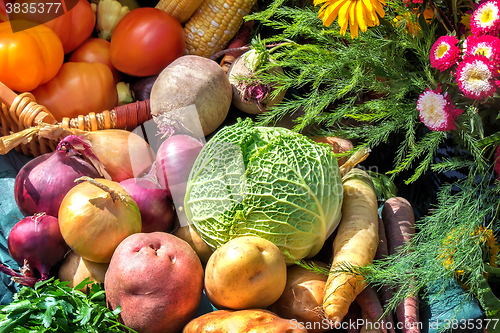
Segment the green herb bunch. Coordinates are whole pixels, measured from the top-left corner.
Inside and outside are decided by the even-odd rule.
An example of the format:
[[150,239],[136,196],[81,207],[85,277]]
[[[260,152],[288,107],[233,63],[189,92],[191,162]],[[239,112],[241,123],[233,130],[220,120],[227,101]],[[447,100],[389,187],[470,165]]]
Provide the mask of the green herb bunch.
[[[28,287],[22,287],[14,296],[14,300],[11,304],[0,307],[0,333],[15,332],[60,332],[77,333],[90,332],[94,333],[103,332],[127,332],[131,333],[135,332],[118,321],[120,307],[112,311],[106,307],[105,293],[99,284],[90,282],[87,278],[74,288],[68,287],[68,282],[51,279],[37,282],[34,288]],[[78,290],[86,286],[89,291],[88,295]]]

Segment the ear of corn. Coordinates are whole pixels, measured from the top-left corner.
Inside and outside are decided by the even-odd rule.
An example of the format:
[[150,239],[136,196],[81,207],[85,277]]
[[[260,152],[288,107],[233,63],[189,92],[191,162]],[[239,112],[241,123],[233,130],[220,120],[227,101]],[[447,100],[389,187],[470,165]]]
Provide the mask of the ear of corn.
[[202,4],[203,0],[160,0],[155,7],[156,8],[165,11],[173,16],[182,24],[189,20],[196,10]]
[[243,21],[243,17],[249,14],[256,1],[257,0],[203,0],[202,4],[189,20],[185,24],[184,28],[186,44],[185,54],[197,55],[199,56],[208,57],[223,49],[236,34]]

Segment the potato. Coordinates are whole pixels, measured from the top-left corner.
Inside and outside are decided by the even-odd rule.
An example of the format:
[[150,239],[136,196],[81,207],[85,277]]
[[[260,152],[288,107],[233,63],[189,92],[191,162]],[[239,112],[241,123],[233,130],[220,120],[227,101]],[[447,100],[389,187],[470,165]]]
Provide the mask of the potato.
[[105,290],[109,308],[114,309],[121,305],[120,319],[124,324],[140,333],[175,333],[180,332],[183,326],[191,320],[200,304],[203,290],[203,270],[200,260],[192,248],[183,240],[171,234],[162,232],[137,233],[128,237],[118,246],[113,255],[105,279]]
[[182,239],[188,243],[193,249],[197,254],[201,261],[203,265],[206,265],[210,256],[212,255],[213,251],[208,245],[205,241],[203,241],[199,234],[191,225],[180,227],[178,228],[172,233],[176,236]]
[[[84,259],[71,250],[64,259],[58,271],[58,279],[62,281],[69,281],[68,286],[73,287],[77,286],[81,282],[88,277],[91,281],[95,281],[97,283],[104,283],[105,276],[109,263],[95,263]],[[86,293],[87,287],[86,286],[80,290]]]
[[277,246],[265,239],[254,236],[245,236],[232,239],[214,252],[209,259],[205,271],[205,290],[207,297],[214,306],[219,309],[231,309],[236,310],[258,308],[264,308],[275,302],[281,296],[286,284],[286,262],[284,256]]
[[158,127],[173,126],[178,134],[182,133],[197,136],[201,130],[205,136],[215,131],[222,123],[226,117],[231,106],[232,94],[232,89],[227,75],[216,62],[204,57],[193,55],[185,55],[176,59],[161,72],[152,87],[150,97],[151,114]]
[[[324,317],[322,314],[323,293],[328,276],[316,273],[297,265],[287,267],[287,281],[285,289],[280,298],[268,308],[282,318],[294,319],[302,323],[310,323],[307,327],[309,333],[319,333],[329,331],[328,325],[325,325]],[[328,265],[317,261],[305,261],[308,263],[314,262],[318,266],[328,269]]]
[[299,325],[280,317],[269,311],[261,309],[249,309],[247,310],[232,311],[230,310],[221,310],[209,313],[194,319],[185,326],[182,333],[197,333],[206,332],[229,333],[307,333],[307,330]]

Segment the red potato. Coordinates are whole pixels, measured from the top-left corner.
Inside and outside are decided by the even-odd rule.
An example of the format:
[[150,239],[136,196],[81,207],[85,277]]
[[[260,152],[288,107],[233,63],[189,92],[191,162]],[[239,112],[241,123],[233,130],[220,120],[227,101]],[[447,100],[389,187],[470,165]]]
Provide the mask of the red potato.
[[117,305],[121,307],[120,319],[124,324],[140,333],[178,333],[192,318],[201,301],[204,275],[202,265],[197,255],[187,243],[179,238],[168,233],[160,232],[151,233],[137,233],[126,238],[117,248],[114,253],[105,276],[105,290],[109,309],[115,309]]
[[[415,219],[413,209],[411,205],[405,198],[399,197],[394,197],[387,200],[384,204],[382,211],[382,219],[385,226],[389,254],[394,254],[401,250],[404,245],[411,240],[415,233]],[[419,333],[418,323],[419,317],[419,304],[418,295],[405,298],[403,302],[396,307],[396,314],[398,321],[404,324],[402,330],[403,333]]]

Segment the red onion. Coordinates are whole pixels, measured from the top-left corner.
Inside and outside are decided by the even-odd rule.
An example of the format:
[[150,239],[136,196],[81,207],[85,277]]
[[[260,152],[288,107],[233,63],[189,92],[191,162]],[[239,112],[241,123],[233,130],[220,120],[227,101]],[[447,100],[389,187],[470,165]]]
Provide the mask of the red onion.
[[52,216],[41,214],[26,217],[14,225],[10,232],[8,239],[8,249],[11,256],[19,265],[23,265],[26,261],[27,265],[40,273],[42,280],[49,278],[50,272],[50,268],[62,260],[69,249],[61,234],[58,219]]
[[172,200],[168,197],[166,189],[161,187],[157,182],[147,177],[141,178],[130,178],[119,183],[131,196],[138,205],[142,221],[142,228],[141,232],[145,233],[159,231],[166,232],[171,226],[175,216]]
[[76,185],[74,180],[83,176],[88,176],[94,178],[100,177],[99,173],[93,165],[85,160],[84,157],[88,158],[95,163],[99,163],[91,151],[86,140],[77,136],[70,135],[62,139],[54,152],[42,155],[35,158],[26,164],[20,171],[15,180],[14,194],[17,205],[24,216],[30,216],[39,213],[45,213],[54,217],[58,217],[59,208],[63,198],[70,189]]
[[156,157],[156,173],[159,183],[162,187],[167,189],[168,196],[175,201],[179,200],[183,202],[186,190],[186,184],[193,165],[199,153],[203,147],[203,143],[197,139],[188,135],[182,134],[179,134],[168,137],[159,147]]

